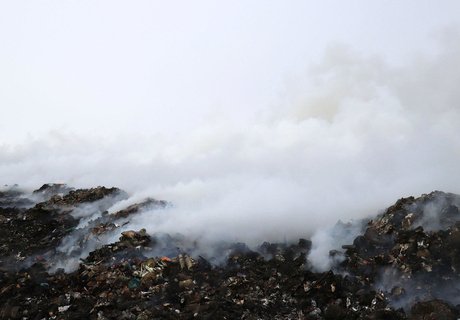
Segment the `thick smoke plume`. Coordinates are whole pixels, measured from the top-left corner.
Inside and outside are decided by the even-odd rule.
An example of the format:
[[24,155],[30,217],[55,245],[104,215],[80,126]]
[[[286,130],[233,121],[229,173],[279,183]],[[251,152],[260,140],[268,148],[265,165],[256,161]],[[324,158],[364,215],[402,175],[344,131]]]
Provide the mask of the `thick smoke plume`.
[[[458,36],[447,39],[441,39],[438,52],[430,56],[417,56],[401,66],[390,65],[377,56],[362,56],[345,47],[331,47],[325,54],[324,59],[288,82],[282,97],[262,112],[242,114],[242,121],[227,120],[225,113],[211,118],[203,125],[182,133],[148,133],[150,128],[140,128],[140,135],[124,135],[115,129],[112,136],[55,131],[46,135],[30,136],[27,141],[0,141],[0,175],[5,183],[15,183],[32,188],[47,182],[62,182],[79,187],[99,185],[117,186],[131,193],[132,197],[118,206],[127,205],[149,195],[170,202],[172,206],[154,213],[147,211],[130,222],[129,229],[147,228],[148,232],[182,233],[206,242],[210,240],[239,240],[257,244],[262,240],[276,241],[311,235],[320,227],[342,220],[357,219],[375,213],[401,196],[424,193],[436,189],[459,193],[460,124],[460,49]],[[152,128],[161,121],[160,117],[152,120]]]

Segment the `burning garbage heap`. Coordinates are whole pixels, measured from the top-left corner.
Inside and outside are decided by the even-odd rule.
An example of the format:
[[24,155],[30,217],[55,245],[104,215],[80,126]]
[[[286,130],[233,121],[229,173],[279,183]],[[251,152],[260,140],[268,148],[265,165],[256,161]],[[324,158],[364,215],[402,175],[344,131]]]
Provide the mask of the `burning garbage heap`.
[[[363,232],[350,243],[342,243],[343,247],[330,251],[330,259],[335,262],[329,271],[317,272],[313,267],[309,255],[312,245],[310,240],[302,239],[294,243],[263,243],[257,248],[249,248],[244,243],[220,244],[218,250],[225,253],[225,262],[219,263],[193,254],[193,244],[178,236],[148,234],[146,230],[121,230],[133,215],[145,210],[159,210],[168,206],[167,202],[150,199],[110,214],[106,210],[117,202],[127,198],[127,194],[116,188],[72,189],[64,185],[45,185],[29,195],[14,187],[0,191],[0,319],[283,319],[456,319],[460,314],[459,300],[460,244],[460,196],[439,192],[399,200],[384,212],[364,225]],[[120,232],[118,241],[107,244],[108,235]]]

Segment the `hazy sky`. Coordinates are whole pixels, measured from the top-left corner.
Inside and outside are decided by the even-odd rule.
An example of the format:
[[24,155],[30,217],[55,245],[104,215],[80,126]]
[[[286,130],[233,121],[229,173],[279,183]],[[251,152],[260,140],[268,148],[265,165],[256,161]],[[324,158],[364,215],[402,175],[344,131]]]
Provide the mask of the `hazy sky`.
[[[150,230],[175,231],[221,236],[252,238],[301,234],[323,224],[374,213],[402,196],[416,195],[438,189],[460,193],[460,105],[460,1],[454,1],[172,1],[0,1],[0,176],[4,185],[16,183],[33,188],[47,182],[64,182],[74,186],[116,185],[133,193],[132,202],[147,194],[175,203],[174,209],[150,226]],[[153,220],[141,218],[138,226],[148,225]]]
[[129,131],[150,133],[188,129],[220,117],[236,118],[240,121],[252,117],[254,112],[277,103],[293,76],[304,72],[310,64],[319,61],[327,47],[342,44],[348,45],[358,54],[378,55],[392,63],[405,63],[413,52],[433,52],[433,37],[445,28],[457,26],[460,20],[460,3],[456,1],[210,1],[111,1],[1,1],[0,8],[0,141],[8,143],[29,133],[34,136],[53,130],[99,134],[125,133]]

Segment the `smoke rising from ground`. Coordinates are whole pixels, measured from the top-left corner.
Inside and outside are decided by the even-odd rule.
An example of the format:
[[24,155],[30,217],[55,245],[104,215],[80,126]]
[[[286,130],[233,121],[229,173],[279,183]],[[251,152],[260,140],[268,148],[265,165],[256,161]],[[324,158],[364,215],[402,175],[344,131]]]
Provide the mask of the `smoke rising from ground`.
[[[402,66],[392,66],[377,56],[361,55],[344,46],[329,47],[321,62],[311,66],[301,75],[295,75],[286,84],[286,89],[281,98],[263,111],[245,113],[240,122],[226,117],[225,112],[211,117],[200,126],[184,132],[149,133],[148,127],[139,128],[140,134],[124,134],[115,128],[112,135],[74,133],[64,130],[50,132],[45,135],[30,136],[26,141],[2,141],[0,145],[0,172],[3,182],[33,188],[47,182],[62,182],[79,187],[102,185],[121,187],[133,195],[126,205],[148,195],[174,204],[161,211],[147,212],[133,219],[127,228],[147,228],[148,232],[178,232],[204,240],[237,240],[258,243],[262,240],[276,241],[310,235],[320,227],[342,220],[357,219],[377,212],[401,196],[415,195],[437,189],[459,193],[460,124],[460,50],[458,36],[451,34],[440,39],[438,52],[430,56],[416,56]],[[162,120],[160,116],[152,120],[152,127]]]

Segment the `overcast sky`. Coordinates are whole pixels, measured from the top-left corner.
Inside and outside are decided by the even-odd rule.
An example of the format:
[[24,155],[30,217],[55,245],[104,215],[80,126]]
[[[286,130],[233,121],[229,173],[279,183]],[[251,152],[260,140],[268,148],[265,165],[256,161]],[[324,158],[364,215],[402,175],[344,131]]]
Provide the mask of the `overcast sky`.
[[149,194],[175,203],[174,209],[153,224],[151,218],[139,220],[139,227],[149,226],[149,230],[175,231],[208,235],[263,239],[302,234],[324,224],[373,214],[403,196],[416,195],[438,189],[460,193],[460,105],[460,1],[341,1],[114,1],[11,1],[0,1],[0,175],[2,184],[18,184],[34,189],[47,182],[64,182],[77,187],[103,185],[123,187],[133,195],[132,201]]

